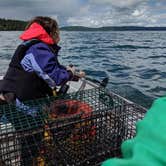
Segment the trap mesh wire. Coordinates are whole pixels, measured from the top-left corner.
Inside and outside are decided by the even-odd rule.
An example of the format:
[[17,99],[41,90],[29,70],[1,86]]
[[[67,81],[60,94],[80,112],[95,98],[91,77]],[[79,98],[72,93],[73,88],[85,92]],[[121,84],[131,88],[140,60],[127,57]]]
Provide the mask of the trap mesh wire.
[[57,97],[52,97],[19,103],[0,106],[0,165],[5,166],[64,166],[69,165],[73,166],[78,165],[98,165],[103,161],[108,158],[121,155],[120,148],[122,141],[131,138],[135,135],[135,123],[139,120],[143,118],[145,111],[144,109],[128,102],[115,94],[109,93],[103,88],[93,88],[95,89],[86,90]]

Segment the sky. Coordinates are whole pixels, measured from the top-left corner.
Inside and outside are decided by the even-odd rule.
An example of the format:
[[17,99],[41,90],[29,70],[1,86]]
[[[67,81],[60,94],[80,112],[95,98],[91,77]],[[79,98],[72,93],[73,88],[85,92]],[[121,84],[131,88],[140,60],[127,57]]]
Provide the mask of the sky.
[[49,16],[57,20],[60,26],[81,26],[92,27],[115,26],[166,26],[166,0],[0,0],[0,18],[14,19],[25,20],[27,21],[36,16]]

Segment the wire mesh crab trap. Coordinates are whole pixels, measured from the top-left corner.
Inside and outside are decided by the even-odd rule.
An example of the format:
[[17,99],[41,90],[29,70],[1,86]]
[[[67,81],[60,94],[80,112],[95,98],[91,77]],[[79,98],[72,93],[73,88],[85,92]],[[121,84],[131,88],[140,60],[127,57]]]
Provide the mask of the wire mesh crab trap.
[[1,117],[0,122],[0,165],[5,166],[64,166],[69,165],[73,166],[78,165],[98,165],[103,161],[108,158],[116,156],[120,156],[120,146],[123,141],[134,136],[135,134],[135,123],[144,116],[145,110],[142,108],[130,103],[118,96],[109,92],[103,88],[95,88],[93,89],[86,90],[57,97],[52,97],[19,103],[7,105],[2,105],[0,108]]

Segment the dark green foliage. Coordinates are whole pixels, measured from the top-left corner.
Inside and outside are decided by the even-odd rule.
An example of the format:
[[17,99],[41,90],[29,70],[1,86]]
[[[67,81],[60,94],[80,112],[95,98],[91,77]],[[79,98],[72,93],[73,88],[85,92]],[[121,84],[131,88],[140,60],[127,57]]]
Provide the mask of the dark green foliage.
[[[66,26],[59,28],[64,31],[145,31],[166,31],[166,27],[147,27],[131,26],[113,26],[99,27],[91,28],[93,27],[76,26]],[[27,21],[17,20],[8,19],[0,18],[0,31],[15,31],[24,30],[27,23]]]
[[76,26],[67,26],[65,27],[61,27],[60,29],[64,31],[166,31],[166,27],[147,27],[131,26],[110,26],[102,27],[94,28],[90,27]]
[[66,31],[95,31],[99,29],[97,28],[93,28],[81,26],[64,26],[66,27],[62,27],[59,29]]
[[24,30],[27,23],[26,21],[17,20],[5,19],[0,19],[0,31],[11,31]]

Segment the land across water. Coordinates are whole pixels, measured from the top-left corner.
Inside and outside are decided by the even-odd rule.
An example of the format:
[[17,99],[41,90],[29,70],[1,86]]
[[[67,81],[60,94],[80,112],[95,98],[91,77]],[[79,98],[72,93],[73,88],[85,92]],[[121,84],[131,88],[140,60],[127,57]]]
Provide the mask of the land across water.
[[[76,26],[60,26],[60,30],[65,31],[166,31],[166,27],[150,27],[132,26],[112,26],[98,27],[94,27]],[[20,31],[25,29],[26,25],[29,22],[22,20],[16,20],[0,18],[0,31]]]

